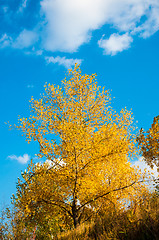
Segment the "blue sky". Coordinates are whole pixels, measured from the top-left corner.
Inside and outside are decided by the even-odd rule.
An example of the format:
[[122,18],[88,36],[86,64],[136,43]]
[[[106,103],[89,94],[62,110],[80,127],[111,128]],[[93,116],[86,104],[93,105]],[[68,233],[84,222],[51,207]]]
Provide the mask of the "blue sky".
[[21,172],[27,167],[27,163],[33,158],[38,151],[38,145],[32,141],[29,145],[17,130],[10,130],[4,122],[17,123],[18,115],[23,116],[28,116],[29,112],[29,101],[31,97],[38,98],[43,91],[45,82],[59,84],[64,77],[68,68],[72,67],[76,61],[81,64],[82,73],[97,73],[97,80],[99,85],[111,90],[111,94],[113,98],[113,106],[117,111],[126,106],[129,110],[132,109],[138,128],[148,129],[153,121],[153,117],[159,115],[159,102],[158,98],[159,84],[159,0],[40,0],[0,0],[0,79],[1,83],[0,90],[0,106],[1,110],[0,127],[1,140],[0,163],[0,204],[9,203],[10,197],[16,190],[16,182]]

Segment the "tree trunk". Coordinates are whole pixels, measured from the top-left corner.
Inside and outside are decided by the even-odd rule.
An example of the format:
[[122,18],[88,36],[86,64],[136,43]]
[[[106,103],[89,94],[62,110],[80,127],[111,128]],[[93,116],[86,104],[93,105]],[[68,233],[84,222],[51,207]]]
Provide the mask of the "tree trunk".
[[76,229],[79,224],[78,219],[78,218],[79,217],[73,216],[74,226]]
[[79,224],[78,217],[78,213],[77,209],[76,200],[73,200],[72,207],[72,213],[74,226],[76,229]]

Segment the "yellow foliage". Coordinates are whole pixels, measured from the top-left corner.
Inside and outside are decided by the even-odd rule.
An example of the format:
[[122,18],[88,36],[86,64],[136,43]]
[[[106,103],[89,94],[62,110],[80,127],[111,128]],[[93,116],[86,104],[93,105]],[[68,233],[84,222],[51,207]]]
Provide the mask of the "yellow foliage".
[[142,128],[140,131],[140,134],[137,139],[138,141],[139,146],[141,147],[141,151],[143,156],[145,160],[152,169],[155,164],[158,168],[159,171],[159,116],[158,116],[154,118],[153,123],[148,131],[144,132]]
[[38,207],[38,212],[43,211],[47,211],[54,214],[55,218],[72,221],[75,227],[82,221],[86,220],[89,214],[96,214],[99,208],[111,202],[116,205],[124,206],[124,202],[136,197],[144,190],[144,186],[138,182],[143,179],[138,170],[130,165],[130,160],[136,152],[132,113],[123,108],[118,115],[111,107],[111,99],[110,92],[97,86],[96,75],[82,75],[79,66],[76,64],[74,69],[69,70],[68,76],[62,82],[62,87],[56,87],[51,84],[45,85],[45,94],[38,100],[31,99],[32,115],[27,119],[23,118],[19,119],[19,127],[26,136],[28,143],[32,139],[39,143],[40,150],[38,156],[50,160],[51,164],[46,163],[42,165],[32,165],[24,177],[26,185],[19,183],[19,192],[23,186],[25,190],[17,195],[18,206],[23,205],[24,215],[33,217],[36,213],[34,206]]

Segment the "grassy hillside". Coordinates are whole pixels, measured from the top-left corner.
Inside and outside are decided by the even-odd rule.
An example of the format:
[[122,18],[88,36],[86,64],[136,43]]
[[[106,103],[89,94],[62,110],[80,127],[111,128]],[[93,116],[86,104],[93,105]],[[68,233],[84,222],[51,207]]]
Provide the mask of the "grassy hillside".
[[56,236],[55,239],[60,240],[73,240],[77,239],[86,240],[96,239],[103,240],[112,240],[110,239],[117,240],[159,240],[159,199],[157,195],[147,197],[142,204],[138,203],[133,205],[126,210],[121,210],[117,212],[112,212],[106,211],[108,212],[99,213],[95,220],[89,223],[80,225],[77,229],[71,231],[65,232]]

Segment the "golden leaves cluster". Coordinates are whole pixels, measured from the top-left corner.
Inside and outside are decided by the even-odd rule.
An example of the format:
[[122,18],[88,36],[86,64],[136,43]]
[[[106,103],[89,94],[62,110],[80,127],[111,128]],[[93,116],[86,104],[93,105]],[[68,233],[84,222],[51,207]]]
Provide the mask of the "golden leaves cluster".
[[38,100],[31,99],[32,112],[31,117],[19,119],[19,124],[18,128],[22,130],[28,141],[32,139],[39,143],[40,150],[38,154],[40,158],[44,157],[50,161],[50,165],[45,164],[40,166],[38,171],[38,164],[33,169],[33,176],[28,180],[27,174],[24,179],[28,186],[18,196],[25,208],[26,214],[35,214],[31,209],[31,203],[37,204],[41,201],[46,202],[53,212],[55,206],[71,216],[72,204],[76,201],[77,213],[81,207],[77,207],[77,199],[80,206],[85,206],[93,202],[94,198],[97,202],[109,192],[109,198],[115,202],[122,202],[122,199],[126,199],[133,195],[137,195],[138,185],[127,188],[126,187],[141,179],[141,175],[136,169],[132,167],[129,160],[136,153],[135,142],[135,137],[132,124],[133,120],[132,113],[123,108],[118,115],[111,107],[111,97],[108,91],[97,86],[96,75],[82,75],[79,66],[76,64],[74,69],[69,70],[68,75],[62,82],[62,87],[56,87],[52,84],[45,85],[45,94]]
[[143,131],[143,129],[140,130],[140,133],[138,137],[137,136],[138,143],[141,148],[141,151],[143,156],[145,160],[152,169],[155,164],[158,168],[159,171],[159,116],[158,116],[154,118],[153,123],[148,131]]

